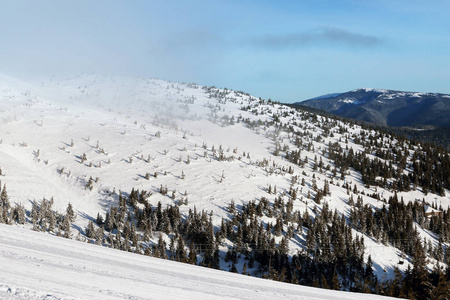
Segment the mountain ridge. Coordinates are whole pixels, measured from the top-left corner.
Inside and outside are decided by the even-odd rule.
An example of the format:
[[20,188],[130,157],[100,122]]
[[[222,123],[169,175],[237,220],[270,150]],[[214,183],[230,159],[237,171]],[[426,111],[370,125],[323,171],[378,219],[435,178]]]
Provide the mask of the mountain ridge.
[[376,124],[397,127],[410,127],[431,126],[435,128],[445,127],[450,125],[450,95],[438,93],[424,93],[377,89],[361,88],[342,93],[321,96],[300,102],[294,103],[294,106],[307,106],[326,111],[341,116],[360,120]]

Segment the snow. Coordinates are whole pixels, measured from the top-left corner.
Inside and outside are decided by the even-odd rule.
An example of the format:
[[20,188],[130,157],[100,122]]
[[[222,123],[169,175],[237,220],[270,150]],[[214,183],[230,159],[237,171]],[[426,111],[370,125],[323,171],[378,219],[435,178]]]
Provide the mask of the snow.
[[[54,198],[53,210],[64,212],[69,202],[79,214],[71,231],[75,238],[98,213],[104,214],[111,205],[117,205],[119,190],[128,193],[132,188],[154,192],[149,201],[155,207],[159,200],[163,206],[177,204],[188,192],[189,205],[180,205],[180,212],[185,215],[195,206],[199,210],[212,211],[214,225],[219,226],[222,218],[229,218],[227,207],[233,200],[238,205],[266,197],[272,202],[276,197],[285,197],[290,188],[292,175],[281,170],[290,166],[306,183],[295,202],[294,210],[314,212],[322,206],[307,198],[315,175],[319,188],[331,174],[316,174],[312,169],[314,157],[322,158],[325,166],[333,163],[319,151],[302,150],[301,158],[308,157],[309,163],[303,168],[288,162],[281,156],[274,156],[274,137],[293,148],[292,137],[283,132],[278,135],[273,128],[257,127],[253,130],[241,123],[223,124],[221,118],[248,118],[254,121],[270,119],[273,114],[292,109],[281,105],[268,105],[251,96],[230,92],[225,103],[209,97],[203,88],[159,80],[85,75],[32,83],[0,75],[0,166],[4,175],[0,177],[2,185],[6,184],[11,204],[23,204],[29,211],[33,200]],[[284,285],[197,267],[176,264],[31,232],[20,229],[15,233],[8,228],[2,241],[0,266],[17,266],[7,269],[11,282],[1,270],[0,288],[7,296],[17,292],[17,298],[45,298],[47,290],[59,297],[70,298],[80,289],[88,291],[85,298],[104,298],[149,297],[158,287],[158,278],[152,277],[151,272],[162,271],[161,276],[176,276],[161,283],[164,287],[174,285],[174,295],[180,291],[190,297],[210,298],[216,288],[207,278],[231,278],[239,292],[225,297],[247,299],[255,297],[270,299],[272,290],[288,298],[312,293],[304,299],[315,299],[314,290],[289,286],[285,292]],[[398,249],[384,245],[354,230],[354,234],[365,238],[365,258],[371,255],[375,272],[381,279],[384,268],[390,277],[401,255]],[[347,191],[342,186],[343,181],[336,180],[335,184],[330,184],[331,195],[324,198],[331,208],[347,216],[350,209]],[[448,207],[450,200],[448,196],[440,197],[417,190],[399,194],[406,202],[421,199]],[[326,149],[327,144],[338,142],[342,148],[351,147],[356,152],[364,151],[360,145],[343,142],[346,138],[335,129],[334,137],[312,142],[315,149]],[[197,290],[198,282],[181,285],[175,274],[167,274],[167,269],[179,269],[185,281],[198,276],[210,285],[205,289]],[[375,192],[373,187],[366,188],[361,182],[361,175],[351,170],[345,180],[367,195]],[[309,130],[314,141],[323,131],[313,124],[299,118],[294,130]],[[301,247],[306,235],[299,233],[289,244],[291,254],[295,254]],[[224,155],[233,159],[220,162],[214,158],[213,146],[216,152],[222,147]],[[364,195],[364,203],[380,208],[384,203]],[[159,194],[160,185],[167,186],[170,195],[175,189],[175,199]],[[84,188],[89,177],[100,178],[91,190]],[[258,287],[246,293],[239,282],[253,284]],[[419,228],[420,235],[427,239],[436,240],[433,235]],[[277,186],[278,194],[270,195],[266,192],[269,185]],[[359,134],[362,128],[355,126],[349,129],[348,135]],[[239,108],[247,104],[257,111],[257,115]],[[387,199],[393,193],[379,188],[377,192]],[[67,254],[71,263],[64,263],[57,253]],[[133,295],[131,280],[136,278],[138,291]],[[151,289],[144,286],[144,277],[149,278]],[[80,157],[85,152],[88,161],[80,163]],[[120,283],[121,273],[128,274],[124,283]],[[48,284],[43,290],[39,288],[39,280]],[[15,235],[31,240],[24,244]],[[71,275],[81,277],[74,282],[69,281]],[[404,270],[410,264],[407,260],[399,269]],[[279,118],[286,123],[293,115]],[[258,166],[264,160],[269,161],[267,166]],[[319,291],[317,298],[328,295]],[[146,173],[151,174],[149,181],[144,178]],[[274,222],[273,218],[265,218],[265,222]],[[89,279],[100,287],[96,290]],[[39,273],[44,267],[51,271]],[[108,271],[107,264],[115,266]],[[291,288],[297,295],[291,297]],[[243,265],[238,263],[239,273]],[[109,275],[112,284],[107,283]]]
[[252,299],[370,299],[381,299],[381,296],[326,290],[283,283],[165,260],[130,253],[35,232],[26,229],[0,224],[0,299],[7,299]]
[[423,96],[427,94],[423,93],[419,93],[415,92],[417,93],[411,93],[411,97],[421,98]]
[[361,102],[359,101],[354,100],[356,99],[344,98],[346,99],[342,99],[338,100],[338,102],[342,102],[348,104],[357,104]]
[[358,100],[351,98],[346,98],[344,99],[339,99],[338,102],[342,102],[348,104],[352,104],[357,105],[365,103],[365,101]]
[[389,91],[384,89],[380,89],[368,88],[360,88],[362,89],[358,89],[352,90],[352,92],[361,91],[361,90],[367,92],[371,92],[384,93],[388,93]]

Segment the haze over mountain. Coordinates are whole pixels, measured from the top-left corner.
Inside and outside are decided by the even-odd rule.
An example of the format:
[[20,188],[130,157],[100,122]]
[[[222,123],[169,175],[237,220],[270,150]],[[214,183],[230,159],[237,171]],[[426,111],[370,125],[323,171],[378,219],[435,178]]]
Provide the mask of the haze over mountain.
[[400,127],[419,127],[438,128],[450,126],[450,95],[445,94],[408,92],[378,89],[370,89],[364,88],[342,93],[326,95],[300,102],[296,102],[295,105],[304,105],[345,117],[373,123],[381,125]]

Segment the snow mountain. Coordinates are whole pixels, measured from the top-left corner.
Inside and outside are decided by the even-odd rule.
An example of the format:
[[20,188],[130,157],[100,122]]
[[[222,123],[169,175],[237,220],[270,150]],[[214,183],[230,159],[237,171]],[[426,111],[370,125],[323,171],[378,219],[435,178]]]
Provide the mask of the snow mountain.
[[446,127],[450,126],[450,95],[433,93],[426,93],[408,92],[389,90],[362,88],[343,93],[326,95],[317,98],[295,103],[295,105],[301,105],[311,107],[329,112],[343,117],[355,119],[381,125],[393,126],[422,127],[426,126],[434,128]]
[[[408,297],[441,292],[441,269],[446,267],[446,253],[450,236],[449,215],[450,161],[448,152],[393,136],[364,127],[258,98],[241,91],[154,79],[81,75],[72,77],[43,79],[35,83],[0,75],[0,171],[1,175],[0,222],[37,231],[59,241],[58,236],[135,253],[290,283],[342,290]],[[4,288],[13,290],[20,284],[12,278],[2,277]],[[1,229],[3,245],[12,243],[12,231]],[[12,265],[13,250],[2,251],[2,259]],[[27,288],[21,278],[20,288]]]

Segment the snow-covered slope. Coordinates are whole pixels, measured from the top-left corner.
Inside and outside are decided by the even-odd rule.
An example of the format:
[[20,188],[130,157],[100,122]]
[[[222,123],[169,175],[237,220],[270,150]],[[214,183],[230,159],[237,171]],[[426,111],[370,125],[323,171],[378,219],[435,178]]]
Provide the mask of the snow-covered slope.
[[0,224],[0,299],[9,299],[250,299],[303,299],[307,300],[318,299],[388,299],[377,296],[326,290],[276,282],[212,269],[139,255],[79,242]]
[[[119,204],[120,195],[128,197],[132,189],[148,192],[143,203],[128,205],[121,218],[137,226],[136,216],[149,206],[155,211],[160,202],[162,208],[176,207],[185,221],[192,211],[204,212],[205,220],[210,219],[217,234],[224,221],[235,222],[230,207],[233,202],[238,212],[251,203],[261,204],[267,199],[268,205],[254,220],[270,233],[268,239],[273,239],[273,247],[279,247],[283,239],[287,240],[287,256],[292,265],[307,248],[307,238],[311,228],[309,221],[327,209],[349,219],[353,211],[363,211],[362,206],[356,207],[357,198],[371,209],[380,211],[394,191],[391,187],[398,178],[385,178],[384,187],[364,184],[362,174],[349,167],[336,167],[330,156],[331,148],[356,155],[366,155],[369,161],[388,162],[389,158],[380,158],[375,149],[366,149],[361,143],[375,139],[383,152],[395,151],[396,157],[405,152],[408,167],[393,166],[393,170],[406,174],[411,173],[414,146],[403,146],[394,137],[380,136],[373,131],[259,99],[242,92],[150,79],[84,76],[27,82],[0,76],[0,148],[1,188],[6,187],[11,205],[23,205],[27,211],[27,224],[18,226],[48,231],[47,225],[31,224],[33,202],[53,198],[52,209],[64,214],[70,202],[78,215],[70,230],[73,238],[86,241],[87,227],[99,215],[103,217]],[[366,262],[370,256],[373,262],[372,269],[376,276],[391,278],[395,267],[405,270],[413,261],[381,236],[373,237],[362,230],[350,229],[349,240],[364,239],[362,261]],[[257,263],[250,267],[250,259],[242,253],[233,263],[225,256],[236,247],[236,242],[227,237],[217,244],[220,268],[227,271],[234,268],[241,274],[247,266],[247,272],[255,276],[263,276],[269,271]],[[439,205],[446,209],[450,203],[447,189],[440,195],[415,188],[397,194],[408,203],[423,203],[418,200]],[[156,231],[148,240],[143,237],[144,232],[138,228],[139,241],[128,250],[140,252],[154,248],[160,237],[168,246],[177,236],[169,229]],[[420,237],[438,249],[438,236],[433,232],[414,223]],[[121,228],[114,228],[97,239],[98,244],[111,245],[111,235],[123,242]],[[255,250],[268,252],[269,245],[258,246],[246,244]],[[328,184],[329,191],[318,200],[317,193]],[[276,234],[273,229],[278,222],[281,232]],[[55,236],[62,231],[57,228],[49,233]],[[234,222],[230,231],[238,231],[238,225]],[[280,223],[279,219],[288,215],[290,219]],[[377,175],[376,180],[381,184],[383,178]],[[199,253],[197,263],[203,263]],[[430,259],[429,268],[436,261]]]
[[[170,193],[175,190],[175,200],[181,200],[187,191],[190,205],[181,208],[185,213],[195,205],[208,211],[212,210],[220,217],[228,215],[223,209],[231,200],[239,202],[252,200],[272,179],[265,176],[267,172],[262,168],[255,166],[255,162],[266,157],[276,162],[282,161],[270,156],[271,141],[245,127],[242,123],[226,126],[225,120],[251,114],[239,110],[240,103],[230,102],[220,105],[215,98],[210,100],[202,88],[155,80],[85,76],[64,81],[52,81],[37,85],[16,84],[15,89],[1,86],[2,100],[1,116],[2,120],[0,153],[2,160],[2,167],[11,200],[31,208],[31,200],[54,197],[54,208],[62,212],[70,201],[87,218],[79,218],[80,226],[85,227],[89,218],[95,218],[98,212],[103,213],[111,203],[117,204],[119,190],[128,193],[132,188],[154,192],[151,202],[175,203],[174,199],[156,194],[161,185],[168,187]],[[213,158],[221,152],[232,159],[220,162]],[[97,180],[91,190],[85,188],[90,177]],[[81,156],[86,153],[87,160],[81,164]],[[149,181],[144,178],[147,173],[151,174]],[[241,158],[243,151],[249,155]],[[285,178],[279,177],[281,183]]]

